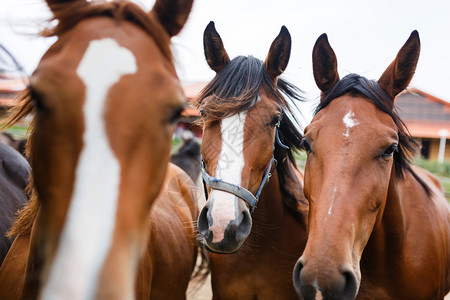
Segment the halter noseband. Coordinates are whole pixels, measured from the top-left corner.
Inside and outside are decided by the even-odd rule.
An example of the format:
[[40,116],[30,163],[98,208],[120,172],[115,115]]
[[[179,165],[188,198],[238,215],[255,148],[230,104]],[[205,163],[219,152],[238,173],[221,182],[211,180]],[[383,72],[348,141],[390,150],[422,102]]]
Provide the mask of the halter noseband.
[[[202,157],[201,156],[202,178],[206,200],[208,199],[207,184],[212,189],[224,191],[232,194],[242,199],[249,204],[251,212],[253,212],[258,202],[263,187],[267,184],[270,179],[272,175],[273,165],[277,166],[277,161],[274,157],[274,154],[272,154],[261,183],[258,189],[256,194],[254,195],[248,190],[241,186],[224,181],[222,179],[210,176],[206,170],[206,167]],[[277,144],[286,150],[290,148],[283,144],[280,139],[278,133],[278,129],[280,125],[280,121],[276,124],[275,139],[273,146],[273,150],[275,150],[275,144]]]

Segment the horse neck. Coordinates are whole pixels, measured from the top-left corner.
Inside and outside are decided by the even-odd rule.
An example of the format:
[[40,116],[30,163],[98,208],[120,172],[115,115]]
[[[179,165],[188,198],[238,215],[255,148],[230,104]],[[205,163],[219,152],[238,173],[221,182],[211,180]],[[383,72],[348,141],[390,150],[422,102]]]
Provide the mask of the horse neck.
[[283,204],[282,194],[280,190],[278,173],[275,169],[271,178],[267,184],[263,189],[257,206],[252,216],[253,222],[254,220],[253,228],[258,227],[261,223],[268,226],[275,225],[277,226],[281,223],[285,208]]
[[[296,211],[293,211],[284,203],[286,195],[281,192],[280,183],[279,172],[275,169],[269,182],[264,188],[261,194],[257,207],[252,216],[253,221],[252,232],[264,231],[264,237],[273,234],[279,236],[279,232],[290,232],[292,230],[306,231],[307,217],[307,208]],[[292,179],[287,179],[284,185],[294,187],[295,185],[296,192],[303,194],[302,183],[299,177],[299,182],[292,182]],[[290,168],[294,168],[291,162],[287,161]]]

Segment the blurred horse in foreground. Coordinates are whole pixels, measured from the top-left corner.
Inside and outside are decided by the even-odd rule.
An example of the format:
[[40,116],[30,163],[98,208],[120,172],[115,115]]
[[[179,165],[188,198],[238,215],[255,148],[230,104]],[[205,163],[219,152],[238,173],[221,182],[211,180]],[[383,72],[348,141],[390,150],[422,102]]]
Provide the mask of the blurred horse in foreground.
[[170,48],[170,38],[181,30],[190,12],[192,1],[170,0],[157,0],[149,14],[129,1],[102,2],[46,0],[55,20],[55,27],[44,32],[58,39],[44,55],[31,78],[29,88],[8,124],[12,124],[33,113],[32,130],[29,143],[33,178],[30,202],[20,213],[10,233],[16,239],[0,270],[0,299],[185,299],[185,292],[194,267],[197,254],[196,236],[192,224],[197,214],[196,199],[189,185],[187,176],[178,168],[168,164],[172,137],[175,125],[185,105],[185,98],[174,68]]

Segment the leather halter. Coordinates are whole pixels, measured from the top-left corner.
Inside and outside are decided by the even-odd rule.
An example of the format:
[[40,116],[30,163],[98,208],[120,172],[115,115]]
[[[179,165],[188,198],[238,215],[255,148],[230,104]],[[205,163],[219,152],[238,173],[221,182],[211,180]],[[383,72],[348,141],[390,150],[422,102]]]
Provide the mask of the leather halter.
[[[208,174],[206,170],[206,166],[203,160],[203,158],[201,155],[202,178],[206,200],[208,200],[207,184],[212,189],[219,190],[230,193],[244,200],[250,207],[250,211],[253,212],[258,202],[263,187],[267,184],[271,177],[274,164],[277,165],[277,161],[274,157],[274,154],[272,154],[261,183],[258,189],[256,194],[254,195],[248,190],[241,186],[231,183],[222,180],[222,179],[214,177]],[[275,144],[277,144],[288,151],[289,147],[283,144],[280,139],[278,133],[278,129],[280,125],[280,121],[276,124],[275,139],[273,146],[273,150],[275,150]]]

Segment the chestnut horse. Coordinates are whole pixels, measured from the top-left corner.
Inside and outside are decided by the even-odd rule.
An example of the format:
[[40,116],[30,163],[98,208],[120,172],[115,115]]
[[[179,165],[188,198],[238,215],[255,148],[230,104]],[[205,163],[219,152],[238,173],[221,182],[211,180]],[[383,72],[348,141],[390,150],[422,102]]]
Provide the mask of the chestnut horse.
[[265,63],[251,56],[246,57],[240,56],[230,61],[212,21],[206,28],[204,35],[205,56],[208,64],[217,74],[196,99],[197,106],[201,108],[203,125],[202,157],[203,161],[203,178],[206,184],[209,196],[198,220],[200,238],[211,252],[210,261],[213,295],[215,299],[297,299],[290,274],[297,258],[302,252],[306,242],[306,221],[308,206],[301,189],[303,176],[296,166],[293,151],[299,148],[302,136],[290,109],[290,102],[283,95],[298,99],[297,89],[279,77],[286,67],[290,56],[291,42],[288,30],[283,27],[271,46]]
[[295,267],[293,276],[296,289],[306,299],[315,299],[317,293],[324,299],[443,299],[450,288],[450,236],[449,207],[436,178],[426,171],[410,165],[408,157],[416,145],[394,107],[394,98],[407,87],[415,71],[420,51],[419,34],[415,30],[378,81],[369,80],[354,73],[340,79],[337,70],[337,60],[325,34],[318,38],[313,51],[313,67],[315,80],[322,93],[316,115],[304,133],[304,146],[308,154],[305,171],[305,182],[304,191],[310,205],[308,241],[304,252]]
[[34,113],[33,128],[30,140],[34,194],[29,205],[22,211],[12,231],[16,238],[0,271],[0,299],[7,299],[158,299],[185,299],[185,293],[197,256],[196,237],[191,225],[197,214],[194,193],[188,186],[189,178],[176,167],[168,167],[172,135],[175,124],[186,102],[173,65],[170,49],[170,38],[181,30],[191,9],[192,1],[178,0],[157,0],[151,12],[147,13],[134,4],[126,1],[101,2],[46,0],[58,24],[49,33],[59,38],[42,58],[31,78],[29,91],[11,122],[18,121],[30,112]]

